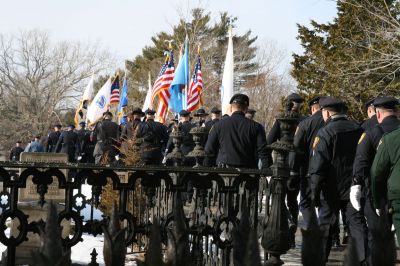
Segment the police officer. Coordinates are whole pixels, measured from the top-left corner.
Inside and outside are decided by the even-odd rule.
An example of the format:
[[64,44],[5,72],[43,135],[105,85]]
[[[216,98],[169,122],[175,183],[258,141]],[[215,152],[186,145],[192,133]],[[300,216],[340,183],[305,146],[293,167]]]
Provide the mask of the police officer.
[[[291,247],[295,247],[294,238],[295,232],[297,228],[298,215],[299,211],[297,197],[299,190],[297,186],[296,188],[288,191],[287,196],[287,205],[289,213],[289,218],[291,234]],[[267,144],[270,145],[280,139],[281,135],[280,123],[279,120],[275,120],[274,124],[269,133],[267,137]],[[300,112],[301,107],[304,100],[300,95],[296,93],[292,93],[287,97],[286,101],[293,104],[291,111],[296,113]],[[269,158],[271,164],[272,162],[271,151],[269,151]],[[302,119],[301,117],[298,122]]]
[[[377,241],[373,240],[374,234],[371,234],[372,231],[379,231],[380,225],[380,221],[375,212],[372,201],[372,196],[370,188],[370,167],[374,159],[377,148],[380,140],[384,134],[391,132],[400,127],[400,122],[396,116],[398,108],[399,102],[398,100],[392,97],[382,96],[384,97],[378,97],[374,100],[373,105],[376,110],[376,116],[378,124],[371,128],[367,128],[360,138],[357,148],[356,156],[353,168],[353,181],[350,193],[350,199],[353,206],[357,211],[363,208],[364,214],[367,220],[369,235],[368,234],[370,248],[372,248],[372,244]],[[365,204],[363,207],[360,200],[365,194]]]
[[217,156],[218,154],[217,162],[220,166],[240,168],[258,168],[258,159],[260,159],[262,164],[262,168],[268,167],[267,148],[265,133],[264,129],[260,124],[245,117],[245,113],[249,105],[249,97],[243,94],[236,94],[231,98],[230,102],[232,110],[232,115],[215,124],[210,131],[205,148],[206,153],[212,156]]
[[115,146],[119,143],[117,141],[119,138],[119,128],[118,124],[112,121],[113,114],[108,111],[103,113],[103,121],[97,122],[93,131],[91,135],[92,140],[95,139],[97,140],[93,154],[96,164],[102,163],[101,162],[103,155],[107,154],[107,158],[104,159],[109,163],[114,162],[116,158],[115,157],[118,153]]
[[256,111],[257,110],[252,109],[248,109],[246,112],[245,117],[249,119],[254,120],[255,115]]
[[[319,104],[320,96],[316,96],[309,101],[309,105],[311,116],[305,119],[298,124],[294,137],[293,143],[295,148],[302,153],[291,152],[289,156],[290,174],[291,175],[288,184],[289,193],[288,196],[288,205],[292,204],[292,202],[297,201],[297,194],[300,185],[300,199],[299,206],[303,217],[305,229],[309,230],[311,225],[310,220],[315,213],[315,209],[311,202],[311,197],[310,176],[308,171],[309,161],[311,155],[312,145],[319,129],[323,127],[325,123],[323,119]],[[291,229],[291,247],[295,245],[294,239],[297,226],[298,208],[297,211],[297,215],[295,211],[291,217],[295,218],[293,225],[296,227]],[[291,205],[292,210],[296,211],[296,204]]]
[[17,141],[15,147],[12,148],[10,152],[9,159],[11,161],[19,161],[20,159],[20,154],[25,151],[24,150],[21,146],[22,142],[21,141]]
[[142,117],[143,119],[144,114],[141,108],[134,108],[132,111],[130,116],[131,118],[123,128],[122,130],[121,137],[122,140],[132,139],[134,137],[135,133],[135,131],[142,122]]
[[91,143],[90,136],[90,131],[86,129],[86,123],[82,121],[82,122],[79,123],[80,129],[76,132],[78,137],[78,141],[77,145],[79,146],[79,149],[77,149],[77,160],[82,163],[92,163],[94,162],[91,158],[94,156],[92,155],[93,151],[92,148],[94,148],[94,144]]
[[367,111],[367,113],[368,119],[364,121],[361,125],[361,126],[364,130],[364,131],[368,129],[374,128],[378,123],[376,116],[375,110],[374,103],[375,98],[372,99],[366,102],[365,107]]
[[154,121],[155,117],[155,111],[148,109],[145,112],[146,118],[146,122],[139,124],[137,132],[137,137],[143,139],[141,146],[141,158],[144,163],[148,165],[150,164],[155,165],[161,164],[163,156],[162,152],[163,152],[166,146],[169,137],[167,131],[167,127],[161,123]]
[[202,126],[204,125],[205,127],[205,122],[208,115],[208,114],[203,108],[199,108],[194,115],[194,117],[196,117],[198,121],[194,124],[197,126]]
[[388,203],[392,212],[391,216],[393,225],[394,225],[398,243],[400,244],[400,140],[400,129],[397,129],[383,136],[379,142],[377,151],[371,169],[371,187],[374,207],[376,210],[377,215],[384,215],[383,210],[384,206]]
[[205,123],[205,125],[208,130],[209,131],[213,125],[220,121],[221,119],[221,110],[219,108],[215,107],[213,107],[210,112],[211,114],[211,120],[210,120]]
[[[352,179],[352,169],[356,151],[357,143],[363,131],[361,127],[355,122],[348,120],[346,114],[347,108],[341,100],[331,97],[325,97],[319,101],[322,111],[322,115],[326,125],[319,130],[313,144],[312,155],[310,159],[309,172],[311,176],[311,185],[313,201],[316,207],[319,207],[319,223],[322,229],[327,232],[333,224],[341,206],[345,206],[346,210],[347,223],[349,227],[350,233],[355,242],[355,247],[357,250],[357,258],[361,265],[367,260],[367,228],[363,214],[354,209],[349,200],[349,195]],[[326,249],[326,258],[328,258],[331,247],[331,233],[328,237],[324,237],[323,244]]]
[[60,152],[55,149],[55,148],[58,142],[59,138],[61,134],[61,130],[60,132],[62,126],[60,124],[56,124],[55,126],[54,124],[54,131],[50,133],[49,133],[45,149],[46,152]]
[[78,136],[76,132],[74,132],[75,126],[71,124],[72,125],[68,125],[68,130],[61,133],[55,149],[55,150],[61,152],[59,153],[64,153],[68,155],[68,161],[71,162],[75,162],[75,154],[80,152],[79,149],[78,140]]

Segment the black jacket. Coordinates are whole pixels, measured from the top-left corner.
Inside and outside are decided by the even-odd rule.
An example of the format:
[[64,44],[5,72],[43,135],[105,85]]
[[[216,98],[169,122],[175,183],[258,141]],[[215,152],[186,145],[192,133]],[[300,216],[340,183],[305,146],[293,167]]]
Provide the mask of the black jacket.
[[70,162],[74,162],[75,160],[75,153],[79,153],[78,136],[74,131],[65,131],[61,133],[55,149],[60,151],[60,153],[64,153],[68,154],[68,161]]
[[11,161],[19,161],[20,159],[20,154],[25,151],[24,150],[22,147],[13,147],[10,152],[9,159]]
[[49,133],[45,149],[46,152],[59,152],[59,150],[56,150],[56,146],[58,142],[59,138],[61,134],[61,132],[59,131],[55,131],[50,133]]
[[318,111],[311,116],[303,120],[299,123],[294,136],[293,145],[302,153],[297,153],[291,152],[289,156],[289,163],[291,171],[295,172],[301,176],[305,176],[308,175],[309,160],[311,155],[312,147],[315,137],[319,129],[323,127],[325,123],[322,116],[322,112]]
[[326,125],[319,130],[313,144],[312,156],[310,160],[309,171],[311,177],[312,187],[318,186],[323,183],[322,190],[327,201],[348,200],[350,187],[352,182],[352,170],[358,141],[363,131],[361,127],[356,123],[347,119],[345,115],[336,115],[329,120]]
[[262,162],[262,167],[268,167],[266,135],[262,126],[258,123],[252,120],[246,118],[243,112],[234,112],[231,116],[221,120],[213,126],[209,134],[205,149],[208,155],[218,156],[217,163],[223,164],[229,166],[247,168],[257,168],[259,158]]
[[[191,136],[190,131],[195,125],[188,121],[184,121],[186,122],[180,123],[181,129],[181,131],[183,135],[182,143],[180,148],[183,155],[186,155],[192,151],[195,146],[192,135]],[[171,152],[174,147],[172,139],[172,137],[170,137],[168,141],[167,146],[166,148],[168,153]]]
[[145,122],[140,124],[137,131],[137,137],[143,139],[141,147],[141,153],[142,158],[149,159],[162,159],[162,153],[166,146],[169,137],[167,131],[167,127],[161,123],[157,122],[153,120],[148,120]]
[[363,131],[369,130],[373,128],[377,125],[378,125],[378,123],[376,115],[373,115],[372,117],[364,121],[361,125],[361,127],[365,130]]
[[400,124],[400,120],[395,116],[389,116],[384,119],[381,124],[377,124],[371,128],[367,128],[360,138],[359,142],[358,142],[355,160],[353,168],[353,183],[361,185],[368,185],[368,181],[370,177],[370,169],[375,156],[376,152],[379,142],[383,135],[399,128]]
[[128,121],[128,123],[124,126],[122,130],[121,137],[123,139],[131,139],[134,137],[134,133],[137,128],[143,123],[141,120],[137,119],[137,120]]

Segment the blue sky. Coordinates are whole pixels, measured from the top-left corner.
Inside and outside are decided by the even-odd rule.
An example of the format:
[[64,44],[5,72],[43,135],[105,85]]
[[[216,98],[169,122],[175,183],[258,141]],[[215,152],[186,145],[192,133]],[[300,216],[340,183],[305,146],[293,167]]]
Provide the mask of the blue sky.
[[297,31],[296,23],[307,24],[312,19],[322,22],[331,21],[336,14],[336,2],[331,0],[204,0],[200,1],[188,0],[115,0],[111,1],[101,0],[11,0],[0,0],[2,11],[0,18],[0,32],[6,34],[15,33],[20,30],[37,29],[48,30],[52,39],[59,40],[71,40],[85,42],[99,42],[105,48],[117,56],[119,66],[123,64],[124,59],[135,57],[145,45],[151,44],[150,37],[161,30],[170,31],[172,25],[178,21],[179,17],[178,13],[186,14],[188,9],[200,5],[216,15],[221,11],[227,11],[231,14],[238,17],[237,30],[240,34],[250,29],[259,37],[259,43],[266,41],[273,41],[289,54],[284,63],[289,65],[291,52],[301,52],[301,47],[296,39]]

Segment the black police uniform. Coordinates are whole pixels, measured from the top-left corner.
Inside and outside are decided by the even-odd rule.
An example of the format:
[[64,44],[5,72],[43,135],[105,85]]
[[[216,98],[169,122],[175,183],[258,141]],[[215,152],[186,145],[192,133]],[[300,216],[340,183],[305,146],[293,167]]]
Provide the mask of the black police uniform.
[[121,139],[125,140],[126,139],[131,139],[134,137],[134,133],[137,128],[142,124],[142,122],[139,118],[132,120],[133,121],[128,121],[126,125],[123,127],[121,135]]
[[[352,180],[352,171],[356,150],[357,143],[361,135],[363,130],[357,123],[348,120],[346,116],[342,114],[337,114],[326,121],[326,125],[319,130],[313,144],[312,156],[310,158],[309,171],[311,178],[312,197],[314,198],[314,203],[319,209],[319,224],[324,230],[329,230],[335,221],[341,206],[345,206],[346,210],[347,223],[349,227],[350,233],[355,242],[359,262],[366,260],[367,240],[367,229],[364,216],[361,212],[357,212],[352,206],[349,200],[349,193]],[[344,103],[334,98],[328,97],[320,101],[321,108],[333,107],[345,109]],[[324,238],[324,245],[326,248],[326,259],[329,255],[331,246],[331,240],[332,234]]]
[[373,115],[372,117],[364,121],[361,125],[361,126],[364,130],[364,131],[374,128],[377,124],[378,126],[378,121],[376,115]]
[[78,136],[78,142],[79,150],[77,150],[77,156],[81,156],[83,158],[79,161],[82,163],[94,163],[93,152],[95,143],[91,141],[90,136],[91,132],[85,128],[81,128],[76,132]]
[[325,125],[321,111],[317,111],[317,112],[300,122],[296,130],[293,143],[297,149],[303,153],[290,153],[289,158],[289,164],[291,171],[296,173],[300,179],[300,198],[299,207],[303,217],[305,228],[309,229],[311,216],[315,214],[315,209],[312,205],[311,200],[311,195],[310,178],[308,169],[313,143],[318,130]]
[[9,159],[11,161],[19,161],[20,159],[20,154],[25,151],[24,150],[22,147],[13,147],[10,152]]
[[163,156],[163,152],[165,149],[169,137],[167,131],[167,127],[161,123],[154,121],[152,119],[140,124],[137,133],[137,137],[143,139],[141,146],[141,155],[142,161],[146,164],[152,164],[157,165],[161,163]]
[[59,138],[61,134],[61,132],[59,131],[55,131],[50,133],[49,133],[45,149],[46,152],[59,152],[59,150],[56,150],[56,146],[58,142]]
[[96,123],[94,130],[92,133],[92,139],[94,138],[97,140],[93,154],[96,164],[99,164],[103,155],[108,152],[107,162],[111,162],[115,161],[115,157],[118,153],[115,147],[118,143],[117,141],[119,137],[119,128],[118,124],[109,120],[104,120]]
[[[400,120],[394,115],[386,117],[381,123],[371,128],[367,129],[360,138],[357,148],[355,161],[353,167],[353,185],[361,185],[363,188],[363,194],[365,197],[365,205],[363,206],[364,214],[367,220],[368,228],[369,232],[368,237],[369,246],[371,249],[374,242],[373,237],[375,235],[370,233],[375,230],[377,233],[380,229],[380,219],[376,214],[374,206],[373,207],[372,193],[370,189],[370,171],[376,152],[380,140],[384,134],[394,131],[400,127]],[[390,109],[393,109],[395,105],[398,105],[398,101],[394,98],[390,97],[378,97],[374,102],[374,107],[382,107]]]
[[55,150],[60,151],[60,153],[64,153],[68,155],[68,161],[71,162],[75,162],[75,154],[80,152],[79,149],[78,138],[78,134],[73,131],[69,130],[61,133],[60,137],[57,143]]

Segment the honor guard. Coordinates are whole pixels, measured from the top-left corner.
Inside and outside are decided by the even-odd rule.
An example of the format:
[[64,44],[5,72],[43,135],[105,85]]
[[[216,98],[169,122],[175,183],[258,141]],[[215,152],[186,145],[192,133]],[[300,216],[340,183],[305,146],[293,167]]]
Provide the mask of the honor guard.
[[[290,178],[288,184],[288,189],[293,191],[300,190],[300,198],[299,207],[303,217],[305,229],[310,229],[310,218],[315,214],[315,209],[312,205],[311,200],[311,196],[310,177],[308,169],[312,146],[316,135],[319,129],[323,127],[325,123],[322,116],[322,112],[320,109],[319,101],[321,97],[318,96],[313,98],[309,101],[309,105],[311,116],[303,120],[298,125],[294,137],[293,143],[296,149],[302,153],[297,153],[291,152],[289,156],[290,174]],[[294,210],[292,216],[294,219],[294,225],[297,227],[298,208],[297,211],[297,216],[295,211],[297,205],[293,204],[290,209]],[[292,205],[292,202],[297,201],[297,196],[293,199],[289,197],[296,196],[295,193],[288,193],[288,205]],[[295,230],[292,230],[291,239],[291,245],[294,245]]]
[[94,163],[93,156],[94,143],[91,142],[90,137],[90,131],[86,129],[86,124],[85,122],[81,122],[79,123],[80,129],[76,132],[78,136],[78,143],[79,149],[77,149],[77,160],[82,163]]
[[193,116],[197,118],[197,122],[196,120],[195,125],[200,126],[200,127],[206,124],[205,123],[205,122],[207,118],[208,114],[203,108],[199,108]]
[[[379,97],[374,100],[373,105],[376,110],[376,116],[378,124],[371,128],[367,128],[360,138],[358,143],[355,161],[353,168],[353,181],[350,193],[350,199],[352,204],[355,209],[363,212],[367,220],[369,235],[369,244],[370,250],[373,246],[377,241],[373,239],[376,234],[371,234],[371,232],[378,231],[380,230],[380,220],[376,214],[373,206],[372,195],[370,187],[370,168],[373,162],[379,142],[384,134],[391,132],[399,128],[400,122],[397,116],[399,101],[392,97]],[[363,207],[360,200],[365,197],[365,204]],[[386,229],[390,230],[390,227]]]
[[68,155],[68,162],[75,162],[75,154],[80,152],[79,147],[78,140],[78,136],[76,132],[74,132],[75,126],[73,125],[68,125],[68,130],[61,133],[55,149],[61,153],[64,153]]
[[217,107],[213,107],[210,112],[211,114],[211,120],[207,121],[205,124],[205,125],[208,130],[209,131],[213,125],[220,121],[221,119],[221,115],[222,111],[218,108]]
[[122,131],[121,135],[121,139],[125,140],[128,139],[132,139],[135,134],[135,131],[142,122],[142,117],[143,119],[144,114],[141,108],[134,108],[130,114],[131,118],[123,128]]
[[107,111],[107,112],[103,113],[103,121],[97,122],[91,136],[92,140],[96,139],[97,140],[93,154],[95,159],[95,163],[97,164],[101,163],[101,158],[102,160],[103,155],[107,154],[106,162],[108,163],[114,162],[116,158],[115,158],[118,153],[116,146],[118,145],[119,133],[119,127],[117,123],[111,121],[113,116],[112,113]]
[[232,115],[221,120],[213,126],[209,134],[205,149],[207,154],[214,157],[218,155],[217,164],[224,167],[245,168],[258,168],[258,159],[260,159],[262,164],[262,168],[268,167],[267,150],[265,132],[263,128],[260,124],[245,117],[245,113],[249,105],[249,97],[243,94],[236,94],[231,98],[230,102],[232,109]]
[[143,162],[147,165],[151,164],[153,165],[157,165],[161,164],[163,156],[162,152],[163,152],[166,146],[169,137],[167,131],[167,127],[161,123],[154,121],[155,117],[155,111],[149,109],[145,111],[146,121],[140,124],[137,131],[137,137],[143,139],[141,146],[141,158]]
[[[335,221],[341,207],[346,209],[347,223],[357,251],[357,258],[360,264],[365,263],[367,247],[367,229],[365,219],[363,214],[354,209],[349,200],[349,195],[352,179],[352,170],[358,141],[363,131],[361,127],[355,122],[348,120],[346,114],[347,108],[341,100],[331,97],[325,97],[319,101],[322,111],[322,115],[326,125],[319,130],[314,140],[312,151],[312,155],[310,159],[309,172],[311,176],[311,181],[312,197],[314,205],[319,208],[319,223],[322,229],[328,232]],[[330,254],[332,231],[329,235],[323,238],[323,246],[326,247],[326,259]]]
[[397,242],[400,243],[400,140],[400,129],[397,129],[383,136],[378,145],[377,151],[371,169],[371,187],[374,207],[376,210],[377,215],[385,215],[384,206],[388,203],[390,207],[389,211],[390,211],[392,222],[394,226],[397,238]]
[[21,146],[22,142],[21,141],[17,141],[15,147],[12,148],[10,152],[9,159],[11,161],[19,161],[20,159],[20,154],[25,151],[24,150]]
[[56,124],[55,126],[54,124],[54,131],[50,133],[49,133],[45,149],[46,152],[60,152],[55,149],[61,133],[61,131],[60,131],[62,126],[60,124]]
[[368,119],[364,121],[361,125],[361,126],[364,130],[370,129],[376,126],[378,123],[375,110],[374,103],[375,98],[366,102],[365,106],[367,113]]

